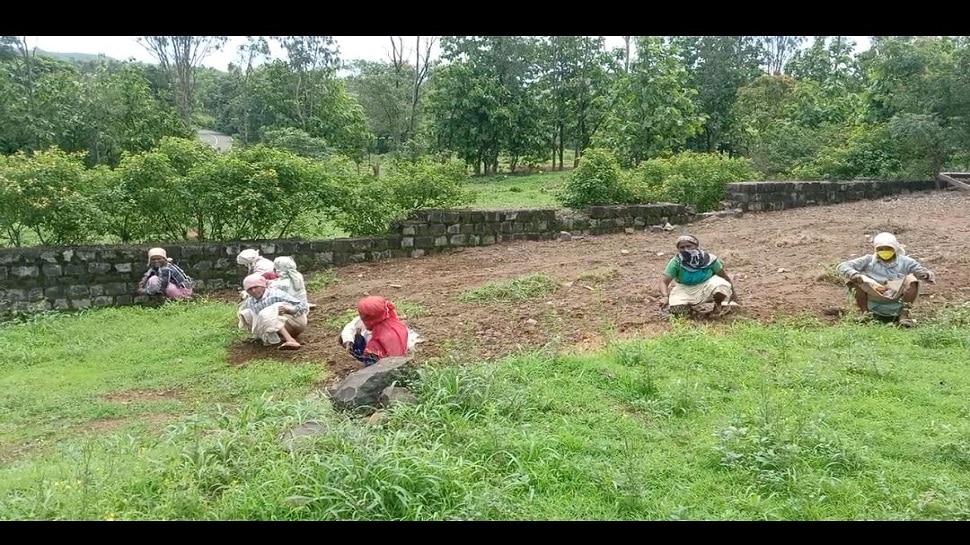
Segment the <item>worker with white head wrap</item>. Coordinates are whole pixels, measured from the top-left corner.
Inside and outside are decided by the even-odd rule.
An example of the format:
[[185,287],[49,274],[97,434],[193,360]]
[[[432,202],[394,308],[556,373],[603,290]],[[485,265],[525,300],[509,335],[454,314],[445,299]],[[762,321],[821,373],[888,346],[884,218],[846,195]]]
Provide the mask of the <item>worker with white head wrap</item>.
[[931,284],[935,284],[935,274],[916,260],[906,255],[905,249],[891,232],[881,232],[873,238],[873,252],[839,264],[837,270],[845,281],[861,312],[886,322],[895,322],[904,327],[911,327],[916,324],[910,315],[910,310],[918,295],[920,279]]

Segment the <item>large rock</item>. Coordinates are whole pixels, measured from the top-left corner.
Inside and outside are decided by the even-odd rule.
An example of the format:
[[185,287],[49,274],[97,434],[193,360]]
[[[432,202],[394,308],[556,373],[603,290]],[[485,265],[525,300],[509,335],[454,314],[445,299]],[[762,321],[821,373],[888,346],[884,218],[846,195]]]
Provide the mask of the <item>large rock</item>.
[[392,386],[405,384],[413,378],[413,369],[410,365],[412,359],[408,357],[388,357],[380,360],[376,363],[351,374],[334,387],[327,391],[336,410],[355,412],[367,416],[383,405],[381,398],[385,389]]

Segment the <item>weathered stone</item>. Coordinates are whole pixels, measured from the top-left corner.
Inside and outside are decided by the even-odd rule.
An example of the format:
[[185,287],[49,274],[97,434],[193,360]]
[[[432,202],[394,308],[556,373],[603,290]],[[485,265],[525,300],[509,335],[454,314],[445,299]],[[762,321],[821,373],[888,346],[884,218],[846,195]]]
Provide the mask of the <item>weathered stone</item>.
[[[228,287],[223,279],[215,278],[217,279],[206,280],[204,285],[206,289],[214,290],[221,289]],[[196,282],[201,282],[200,280]]]
[[73,285],[68,288],[68,295],[72,298],[84,296],[90,294],[90,288],[85,285]]
[[72,299],[70,302],[72,308],[77,309],[83,309],[91,307],[91,300],[87,298],[79,298],[77,299]]
[[10,275],[16,277],[20,278],[35,277],[39,276],[39,268],[36,266],[15,266],[10,268]]
[[112,283],[104,285],[104,294],[111,296],[124,294],[128,291],[125,283]]
[[418,402],[418,398],[405,387],[394,386],[390,386],[383,389],[379,397],[379,402],[382,407],[390,407],[399,404],[413,404]]
[[104,294],[104,286],[97,284],[89,286],[89,291],[87,295],[93,297],[100,296]]
[[413,372],[410,367],[411,357],[390,357],[385,358],[370,366],[355,372],[348,376],[332,389],[327,391],[336,410],[370,414],[381,406],[380,397],[385,388],[393,385],[408,382],[413,376]]
[[120,273],[132,273],[133,268],[131,263],[118,263],[114,265],[115,270]]
[[109,273],[112,269],[112,265],[110,263],[96,262],[89,262],[88,265],[88,272],[94,274],[105,274]]
[[425,255],[425,250],[421,249],[416,249],[411,252],[411,256],[412,258],[416,258],[421,257]]
[[59,286],[55,286],[44,289],[44,298],[52,300],[65,294],[63,287]]
[[284,447],[293,452],[298,440],[304,437],[316,435],[323,433],[327,430],[325,423],[317,421],[308,421],[282,433],[278,438]]
[[99,307],[110,306],[113,302],[113,298],[109,296],[100,296],[94,298],[92,303],[95,307]]
[[9,289],[4,291],[0,291],[0,300],[15,302],[19,302],[26,301],[27,296],[26,294],[26,290],[18,289]]

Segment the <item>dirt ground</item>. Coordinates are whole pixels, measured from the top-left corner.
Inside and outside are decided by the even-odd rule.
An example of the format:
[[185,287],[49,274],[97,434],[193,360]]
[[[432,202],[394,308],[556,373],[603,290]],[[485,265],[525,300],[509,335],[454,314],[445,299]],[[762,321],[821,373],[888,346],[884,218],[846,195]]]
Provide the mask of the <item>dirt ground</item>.
[[[230,361],[237,366],[256,358],[318,362],[326,368],[320,382],[328,384],[362,367],[337,344],[338,328],[324,323],[354,308],[360,296],[381,294],[393,301],[420,305],[424,312],[404,318],[425,338],[415,354],[418,361],[434,358],[465,362],[498,357],[524,349],[547,347],[558,350],[597,349],[610,338],[655,335],[669,329],[669,321],[658,311],[660,273],[674,253],[676,237],[687,232],[699,237],[703,248],[721,257],[727,270],[733,275],[741,306],[738,311],[718,321],[725,323],[743,316],[765,322],[787,316],[810,314],[823,317],[832,306],[851,310],[850,302],[833,271],[838,262],[873,251],[868,238],[880,231],[894,232],[910,254],[936,273],[937,285],[923,285],[913,315],[918,321],[945,303],[967,300],[970,289],[970,194],[944,190],[889,199],[704,220],[661,233],[642,231],[565,241],[517,242],[456,250],[446,254],[348,266],[336,269],[337,282],[309,296],[315,305],[301,351],[285,352],[241,342],[230,349]],[[511,303],[475,304],[458,302],[460,292],[494,281],[506,280],[541,272],[561,284],[555,293],[537,299]]]

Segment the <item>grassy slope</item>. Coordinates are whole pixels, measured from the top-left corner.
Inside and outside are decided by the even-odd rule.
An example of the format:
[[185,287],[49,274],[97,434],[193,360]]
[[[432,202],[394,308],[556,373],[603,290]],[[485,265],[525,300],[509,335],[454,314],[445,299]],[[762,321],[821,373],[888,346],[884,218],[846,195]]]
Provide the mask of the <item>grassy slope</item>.
[[[721,335],[687,324],[666,337],[614,345],[604,353],[577,355],[531,354],[473,366],[428,366],[416,388],[421,403],[393,409],[375,426],[333,414],[328,402],[304,397],[319,368],[264,361],[233,369],[222,358],[231,337],[232,308],[217,303],[149,309],[110,309],[0,329],[3,444],[47,437],[47,447],[0,472],[0,519],[192,519],[970,519],[970,372],[970,342],[968,309],[911,331],[845,322],[836,328],[798,320],[766,327],[745,323]],[[133,426],[86,438],[83,425],[104,418],[135,418],[160,412],[176,416],[166,435]],[[279,433],[304,420],[324,421],[327,432],[303,439],[292,454],[278,442]],[[104,400],[104,394],[134,390],[182,392],[174,400],[125,405]]]

